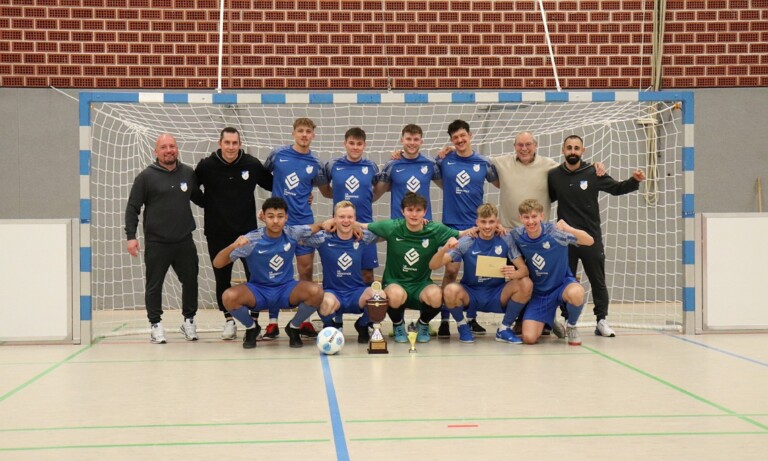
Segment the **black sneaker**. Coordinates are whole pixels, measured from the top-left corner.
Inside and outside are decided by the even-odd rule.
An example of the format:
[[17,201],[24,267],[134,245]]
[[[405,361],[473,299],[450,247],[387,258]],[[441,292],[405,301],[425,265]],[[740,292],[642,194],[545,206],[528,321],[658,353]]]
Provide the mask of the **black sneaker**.
[[248,329],[245,330],[245,334],[243,342],[243,349],[249,349],[257,347],[257,338],[260,332],[260,328],[257,323],[254,328]]
[[316,338],[318,334],[311,322],[303,322],[298,329],[301,337],[308,338]]
[[290,323],[285,326],[285,331],[288,336],[289,340],[289,346],[292,348],[299,348],[303,347],[303,342],[301,339],[301,335],[298,329],[291,327]]
[[450,335],[449,322],[446,320],[441,320],[440,325],[438,329],[437,335],[438,339],[450,339]]
[[370,339],[370,335],[369,331],[368,326],[364,324],[363,325],[359,318],[354,324],[355,328],[358,333],[358,337],[357,342],[360,344],[367,344]]
[[479,324],[476,319],[473,318],[466,323],[471,327],[471,332],[475,335],[485,335],[486,333],[486,329]]

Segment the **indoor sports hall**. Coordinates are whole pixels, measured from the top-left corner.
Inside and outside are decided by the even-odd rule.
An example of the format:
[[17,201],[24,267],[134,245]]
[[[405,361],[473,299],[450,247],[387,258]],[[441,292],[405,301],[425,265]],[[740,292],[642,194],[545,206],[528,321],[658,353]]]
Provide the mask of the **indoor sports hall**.
[[[0,305],[0,460],[268,459],[381,460],[405,457],[452,460],[534,457],[579,460],[599,457],[676,460],[763,459],[768,448],[768,324],[762,306],[768,215],[763,209],[768,108],[768,0],[423,1],[303,0],[0,0]],[[297,309],[283,309],[278,318],[279,334],[246,350],[242,323],[235,338],[224,335],[204,209],[190,201],[191,236],[199,262],[196,341],[184,329],[182,285],[171,269],[161,285],[165,343],[156,345],[145,302],[147,271],[146,206],[140,214],[136,257],[127,243],[127,205],[137,177],[158,159],[159,139],[170,133],[178,149],[178,164],[193,168],[221,148],[222,128],[236,127],[243,152],[265,163],[273,148],[295,142],[293,122],[302,117],[315,122],[310,151],[321,166],[345,155],[345,132],[353,126],[365,130],[364,157],[381,169],[405,146],[403,126],[416,123],[423,131],[420,154],[432,160],[445,147],[459,149],[446,129],[456,119],[469,123],[472,154],[487,157],[489,164],[521,160],[517,136],[527,131],[535,138],[534,156],[567,167],[564,140],[575,134],[583,141],[585,162],[604,164],[607,175],[621,182],[642,170],[640,189],[619,197],[602,192],[597,200],[612,337],[602,335],[591,284],[581,265],[575,275],[587,293],[578,327],[580,346],[547,333],[533,346],[495,340],[504,314],[479,312],[472,342],[460,341],[457,321],[449,320],[450,338],[437,335],[441,319],[431,320],[429,342],[396,343],[389,318],[380,324],[386,345],[359,340],[353,313],[343,315],[343,348],[327,356],[306,336],[302,348],[290,347],[285,328]],[[446,196],[464,194],[468,174],[455,180],[408,181],[409,191],[429,191],[432,222],[447,222]],[[485,181],[481,200],[498,206],[509,199],[509,176],[499,167],[500,188]],[[317,222],[332,217],[334,201],[315,187],[308,208]],[[388,191],[372,204],[373,221],[389,219],[393,195]],[[379,242],[374,279],[382,281],[388,246]],[[241,263],[235,263],[230,283],[241,284],[248,278]],[[257,186],[252,191],[258,210],[271,193]],[[323,267],[315,255],[312,281],[323,283]],[[352,196],[364,185],[352,179],[343,184]],[[407,310],[405,323],[417,325],[419,311]],[[441,267],[430,275],[439,287],[445,274]],[[324,324],[315,313],[309,321],[318,332]],[[557,201],[544,217],[557,222]],[[528,266],[546,272],[535,258]],[[249,180],[248,170],[233,179]]]

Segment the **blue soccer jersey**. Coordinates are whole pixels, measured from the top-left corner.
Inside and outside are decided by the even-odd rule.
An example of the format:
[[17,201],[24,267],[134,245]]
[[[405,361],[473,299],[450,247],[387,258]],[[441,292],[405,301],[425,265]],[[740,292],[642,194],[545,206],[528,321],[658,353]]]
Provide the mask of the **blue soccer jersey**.
[[315,221],[309,202],[309,197],[314,186],[324,185],[328,183],[319,160],[313,155],[311,151],[307,154],[302,154],[296,151],[290,146],[281,146],[276,148],[270,153],[264,165],[273,175],[273,182],[272,197],[282,197],[288,204],[288,217],[287,224],[291,225],[302,224],[311,224]]
[[430,181],[441,180],[440,172],[434,160],[420,154],[414,159],[403,158],[389,161],[383,168],[380,177],[380,181],[390,184],[391,200],[391,219],[399,219],[404,218],[401,208],[401,202],[407,192],[414,192],[426,198],[428,202],[425,219],[432,220],[432,215],[430,193]]
[[362,159],[354,163],[344,156],[326,163],[324,169],[324,175],[328,180],[332,188],[334,205],[339,202],[345,200],[352,202],[356,209],[356,217],[358,221],[367,223],[373,221],[372,205],[373,201],[373,187],[378,181],[379,168],[375,163],[367,159]]
[[298,240],[308,239],[311,234],[311,227],[306,225],[298,225],[294,226],[286,226],[282,234],[276,238],[267,237],[264,227],[250,232],[244,236],[250,241],[247,245],[236,249],[230,254],[230,260],[233,262],[240,258],[245,258],[250,272],[249,282],[257,285],[271,287],[279,286],[294,280],[294,257]]
[[560,288],[565,278],[572,275],[568,263],[568,245],[576,245],[576,237],[569,233],[559,230],[551,223],[541,223],[542,231],[540,236],[534,240],[527,235],[524,227],[520,226],[512,230],[511,234],[526,262],[534,288],[534,293],[544,295]]
[[505,278],[478,277],[476,274],[477,262],[478,256],[486,256],[506,258],[513,260],[520,256],[519,250],[513,242],[511,234],[507,234],[503,236],[494,235],[494,237],[488,240],[466,236],[461,238],[457,247],[447,252],[451,256],[453,262],[463,261],[463,276],[460,284],[475,288],[494,288],[505,283]]
[[440,171],[443,182],[443,223],[453,228],[463,230],[474,226],[477,214],[477,209],[483,202],[485,180],[491,183],[499,179],[496,170],[489,158],[473,152],[469,157],[459,156],[455,151],[451,151],[446,157],[437,160],[437,165]]
[[365,229],[362,240],[353,238],[345,240],[339,238],[336,233],[329,233],[322,231],[302,241],[303,245],[319,249],[323,273],[323,288],[342,292],[367,287],[361,275],[364,244],[375,242],[379,237]]

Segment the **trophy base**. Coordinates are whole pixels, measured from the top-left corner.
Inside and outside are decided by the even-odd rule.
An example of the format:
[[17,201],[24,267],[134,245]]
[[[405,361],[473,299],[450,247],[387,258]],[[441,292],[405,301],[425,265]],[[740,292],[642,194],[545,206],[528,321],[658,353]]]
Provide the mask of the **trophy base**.
[[368,354],[388,354],[387,345],[386,341],[369,341]]

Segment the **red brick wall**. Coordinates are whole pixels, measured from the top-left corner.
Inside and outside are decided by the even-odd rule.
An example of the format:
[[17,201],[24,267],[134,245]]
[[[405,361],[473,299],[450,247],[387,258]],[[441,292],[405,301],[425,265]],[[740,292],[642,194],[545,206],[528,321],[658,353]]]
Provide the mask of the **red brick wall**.
[[[228,0],[225,16],[224,88],[283,89],[386,89],[389,83],[395,89],[555,89],[541,18],[536,1],[272,0]],[[101,88],[216,88],[219,0],[0,0],[0,82],[3,86]],[[664,50],[664,88],[768,86],[768,0],[669,0]],[[564,89],[643,88],[650,86],[651,23],[653,4],[652,0],[558,1],[544,1],[561,84]]]

